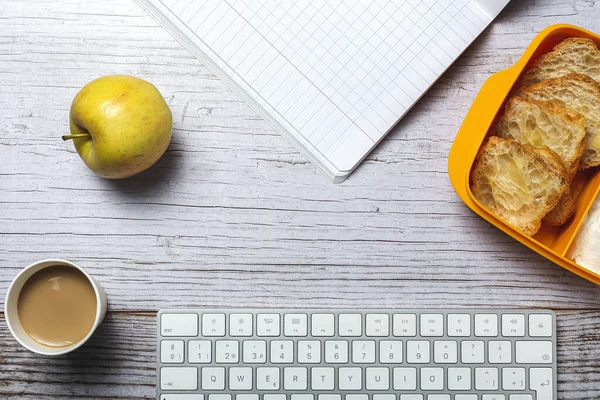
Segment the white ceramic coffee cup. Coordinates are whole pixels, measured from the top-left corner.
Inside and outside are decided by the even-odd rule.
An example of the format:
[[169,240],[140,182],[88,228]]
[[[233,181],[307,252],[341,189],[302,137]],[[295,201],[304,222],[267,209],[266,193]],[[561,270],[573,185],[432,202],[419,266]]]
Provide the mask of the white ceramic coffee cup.
[[[14,279],[8,289],[5,302],[5,317],[10,331],[13,336],[22,346],[35,353],[48,356],[56,356],[72,352],[84,344],[92,335],[104,318],[107,310],[107,298],[101,285],[84,270],[74,263],[60,259],[49,259],[36,262],[23,269]],[[26,281],[35,273],[47,267],[54,266],[67,266],[75,268],[81,272],[89,281],[93,288],[96,296],[96,315],[94,323],[87,335],[80,341],[69,346],[63,347],[53,347],[45,346],[32,339],[23,329],[18,316],[17,307],[18,299],[21,291]]]

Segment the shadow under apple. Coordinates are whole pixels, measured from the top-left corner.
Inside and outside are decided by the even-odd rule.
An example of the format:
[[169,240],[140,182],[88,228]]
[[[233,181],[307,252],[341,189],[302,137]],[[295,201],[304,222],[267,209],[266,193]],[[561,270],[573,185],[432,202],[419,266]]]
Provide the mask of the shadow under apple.
[[98,177],[98,179],[102,179],[103,183],[111,189],[119,191],[122,194],[129,197],[148,197],[165,191],[173,181],[181,165],[184,152],[178,151],[179,145],[172,140],[166,151],[158,161],[148,169],[138,174],[128,178],[122,179],[106,179]]

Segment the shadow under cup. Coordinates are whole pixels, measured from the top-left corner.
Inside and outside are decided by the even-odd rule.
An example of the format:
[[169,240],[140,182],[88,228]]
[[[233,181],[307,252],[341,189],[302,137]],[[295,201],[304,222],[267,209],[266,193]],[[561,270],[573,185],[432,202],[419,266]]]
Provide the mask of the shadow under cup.
[[[107,308],[107,299],[103,289],[99,283],[80,267],[75,264],[65,260],[57,259],[50,259],[37,262],[28,266],[24,269],[16,276],[8,289],[5,304],[5,317],[10,331],[13,336],[22,346],[35,353],[50,356],[56,356],[68,353],[80,347],[90,338],[105,316]],[[24,329],[19,318],[18,309],[18,302],[23,288],[28,280],[36,273],[48,267],[54,267],[61,266],[73,268],[85,276],[91,285],[94,291],[96,299],[96,303],[95,318],[92,326],[86,336],[82,339],[70,345],[59,347],[52,347],[44,345],[32,338]]]

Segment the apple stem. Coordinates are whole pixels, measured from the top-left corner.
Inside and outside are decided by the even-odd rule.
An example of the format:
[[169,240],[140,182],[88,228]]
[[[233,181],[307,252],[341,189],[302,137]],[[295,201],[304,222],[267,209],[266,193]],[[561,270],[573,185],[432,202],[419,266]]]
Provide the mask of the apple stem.
[[67,135],[63,135],[62,138],[64,141],[79,138],[90,137],[89,133],[82,133],[80,134],[75,134]]

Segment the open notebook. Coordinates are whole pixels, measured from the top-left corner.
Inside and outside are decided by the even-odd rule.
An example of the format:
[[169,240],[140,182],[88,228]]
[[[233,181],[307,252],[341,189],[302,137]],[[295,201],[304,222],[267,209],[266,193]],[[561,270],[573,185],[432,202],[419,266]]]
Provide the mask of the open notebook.
[[342,182],[452,63],[492,21],[510,0],[319,0],[137,0],[140,4],[279,132],[334,182]]

